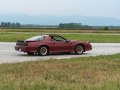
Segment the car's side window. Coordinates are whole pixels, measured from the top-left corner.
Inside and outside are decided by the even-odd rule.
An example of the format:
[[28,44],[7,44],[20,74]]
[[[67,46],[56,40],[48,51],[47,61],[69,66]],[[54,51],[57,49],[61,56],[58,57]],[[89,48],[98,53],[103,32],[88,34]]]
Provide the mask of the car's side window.
[[65,41],[66,39],[60,36],[54,36],[54,40],[57,41]]

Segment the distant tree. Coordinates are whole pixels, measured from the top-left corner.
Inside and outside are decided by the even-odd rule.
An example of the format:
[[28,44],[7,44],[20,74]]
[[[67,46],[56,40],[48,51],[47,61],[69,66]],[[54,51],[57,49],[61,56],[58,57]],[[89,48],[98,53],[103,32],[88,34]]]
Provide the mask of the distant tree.
[[17,27],[17,28],[21,26],[21,24],[17,22],[17,23],[5,22],[1,22],[1,27]]
[[109,28],[108,27],[104,27],[104,30],[108,30]]
[[59,25],[59,28],[63,28],[63,24],[61,22]]
[[7,26],[10,27],[11,27],[11,23],[9,22],[7,22]]
[[20,23],[15,23],[17,24],[14,26],[19,27],[21,26]]
[[80,23],[60,23],[59,26],[59,28],[66,29],[78,29],[82,28],[82,24]]
[[14,27],[15,27],[15,23],[12,23],[11,26]]
[[1,27],[4,27],[4,22],[1,22]]

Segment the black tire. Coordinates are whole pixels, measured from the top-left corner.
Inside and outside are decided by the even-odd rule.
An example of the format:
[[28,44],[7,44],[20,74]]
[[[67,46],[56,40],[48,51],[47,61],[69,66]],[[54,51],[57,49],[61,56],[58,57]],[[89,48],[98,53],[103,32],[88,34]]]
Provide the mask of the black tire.
[[39,47],[37,51],[39,56],[44,56],[48,55],[49,49],[48,51],[48,47],[44,46],[40,46],[42,47]]
[[35,54],[31,52],[27,52],[28,55],[33,55]]
[[83,54],[84,50],[84,46],[82,45],[77,45],[75,48],[74,52],[76,53],[74,54],[79,54],[79,55]]

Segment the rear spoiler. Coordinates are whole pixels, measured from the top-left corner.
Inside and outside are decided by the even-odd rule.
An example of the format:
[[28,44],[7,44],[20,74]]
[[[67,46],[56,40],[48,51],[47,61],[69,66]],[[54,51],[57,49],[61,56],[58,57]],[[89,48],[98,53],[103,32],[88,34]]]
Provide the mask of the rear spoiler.
[[22,45],[27,46],[27,42],[26,42],[22,40],[18,40],[16,43],[16,45]]

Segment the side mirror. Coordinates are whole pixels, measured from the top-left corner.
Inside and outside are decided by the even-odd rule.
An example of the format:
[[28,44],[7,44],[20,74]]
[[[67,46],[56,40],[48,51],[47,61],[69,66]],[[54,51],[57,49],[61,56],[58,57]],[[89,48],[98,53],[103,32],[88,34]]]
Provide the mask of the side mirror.
[[70,40],[66,40],[66,42],[70,42]]

